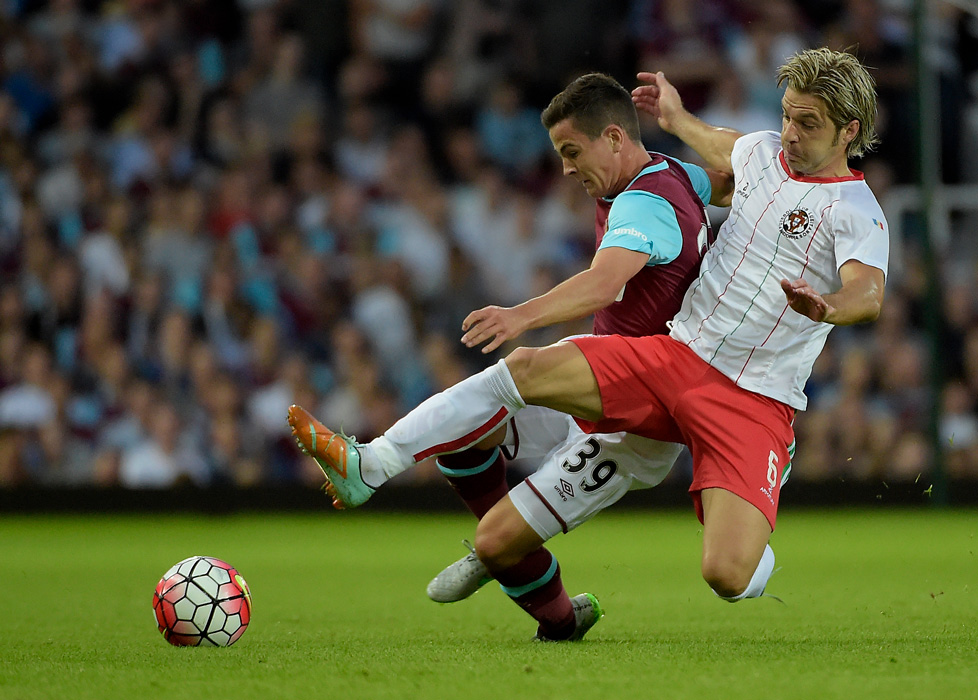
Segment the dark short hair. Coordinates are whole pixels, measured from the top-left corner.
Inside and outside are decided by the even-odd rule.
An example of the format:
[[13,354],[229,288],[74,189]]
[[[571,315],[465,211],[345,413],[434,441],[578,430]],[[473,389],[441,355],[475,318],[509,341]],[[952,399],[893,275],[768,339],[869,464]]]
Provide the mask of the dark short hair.
[[565,119],[572,118],[575,128],[592,140],[597,139],[608,125],[613,124],[620,126],[633,141],[639,142],[641,138],[638,116],[629,92],[612,77],[601,73],[590,73],[577,78],[553,98],[547,108],[542,112],[541,121],[548,130]]

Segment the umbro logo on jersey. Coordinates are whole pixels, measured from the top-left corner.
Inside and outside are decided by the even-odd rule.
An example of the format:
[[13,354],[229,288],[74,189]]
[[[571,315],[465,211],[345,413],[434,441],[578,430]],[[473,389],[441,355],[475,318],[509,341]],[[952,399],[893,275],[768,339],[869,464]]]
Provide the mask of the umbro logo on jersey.
[[813,230],[815,222],[815,218],[809,210],[802,208],[797,208],[786,213],[782,218],[780,224],[781,234],[787,238],[794,240],[806,237]]
[[648,237],[640,231],[634,228],[616,228],[615,230],[608,232],[612,234],[625,235],[635,237],[645,242],[649,241]]

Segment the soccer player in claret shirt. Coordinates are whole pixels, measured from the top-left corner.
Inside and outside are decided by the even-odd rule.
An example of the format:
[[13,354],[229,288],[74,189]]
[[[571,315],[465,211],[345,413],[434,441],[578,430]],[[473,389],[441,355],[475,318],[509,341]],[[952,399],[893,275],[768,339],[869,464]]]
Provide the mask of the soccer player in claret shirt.
[[[292,407],[289,418],[300,447],[319,462],[331,483],[328,488],[338,507],[356,507],[386,480],[430,456],[438,456],[438,466],[480,521],[475,552],[447,568],[428,587],[429,596],[442,602],[461,600],[491,577],[497,578],[506,593],[538,621],[537,638],[552,641],[581,638],[602,615],[596,599],[587,593],[571,599],[564,589],[555,557],[541,545],[555,534],[571,530],[632,488],[654,486],[666,476],[682,446],[623,433],[585,435],[571,416],[544,407],[529,407],[516,416],[502,406],[458,433],[454,417],[470,413],[463,404],[473,400],[464,383],[425,402],[378,439],[365,446],[335,435],[300,407]],[[595,314],[595,334],[647,335],[667,332],[667,322],[678,310],[687,287],[696,278],[702,256],[713,237],[703,204],[728,204],[732,191],[732,177],[646,151],[641,143],[637,114],[628,91],[607,75],[591,74],[578,78],[554,98],[542,116],[567,175],[576,178],[596,201],[596,253],[590,267],[543,295],[512,308],[488,307],[472,312],[463,323],[463,343],[487,352],[530,329]],[[513,457],[543,459],[539,470],[507,494],[503,448]],[[497,384],[495,369],[468,381]],[[487,393],[475,402],[485,404],[491,400]]]
[[[693,457],[693,480],[689,490],[703,527],[702,576],[717,595],[731,601],[762,595],[775,563],[769,540],[774,528],[782,481],[791,465],[793,412],[806,408],[804,386],[831,327],[875,320],[881,311],[888,254],[887,226],[883,214],[861,173],[848,167],[848,159],[865,153],[875,142],[876,93],[871,75],[852,55],[823,48],[797,53],[778,69],[778,83],[784,86],[782,131],[744,135],[703,123],[685,110],[678,95],[662,74],[639,74],[651,83],[632,92],[636,105],[657,115],[660,125],[686,142],[711,166],[733,174],[735,188],[730,211],[672,323],[669,335],[576,337],[544,348],[519,348],[493,367],[444,393],[453,399],[426,422],[405,421],[370,446],[373,450],[410,455],[432,446],[452,444],[502,416],[514,415],[528,405],[545,406],[569,413],[587,433],[625,431],[653,439],[685,442]],[[326,472],[336,488],[363,481],[344,461]],[[601,455],[584,459],[583,471],[599,471]]]

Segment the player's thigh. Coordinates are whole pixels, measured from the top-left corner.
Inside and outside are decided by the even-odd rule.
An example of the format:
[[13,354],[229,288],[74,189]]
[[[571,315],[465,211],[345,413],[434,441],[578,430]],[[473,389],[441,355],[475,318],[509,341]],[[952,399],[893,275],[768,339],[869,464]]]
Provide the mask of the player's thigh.
[[621,466],[635,478],[634,488],[645,488],[658,486],[668,475],[685,447],[681,444],[654,440],[629,433],[615,433],[609,435],[610,441],[604,446],[608,453],[618,459]]
[[556,448],[566,442],[572,430],[580,432],[572,416],[548,408],[537,406],[529,406],[515,415],[507,424],[507,434],[502,444],[513,459],[530,459],[539,460],[547,456]]
[[601,397],[596,379],[584,354],[573,342],[562,341],[543,348],[517,348],[505,360],[520,395],[527,404],[544,406],[589,420],[599,420],[602,416]]
[[658,460],[653,459],[656,466],[650,466],[648,461],[656,450],[646,443],[636,443],[624,438],[625,434],[587,434],[573,429],[567,440],[552,451],[543,461],[536,472],[510,491],[511,499],[526,521],[542,538],[547,539],[561,532],[568,532],[591,518],[600,511],[616,502],[637,483],[635,474],[639,473],[653,485],[663,480],[681,447],[671,445],[658,451]]

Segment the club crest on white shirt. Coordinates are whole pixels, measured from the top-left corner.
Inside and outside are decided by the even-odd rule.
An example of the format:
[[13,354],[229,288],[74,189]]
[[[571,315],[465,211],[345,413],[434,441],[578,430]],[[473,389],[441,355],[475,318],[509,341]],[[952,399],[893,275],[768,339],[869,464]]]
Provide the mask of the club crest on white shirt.
[[801,239],[809,235],[813,230],[815,223],[815,218],[810,210],[803,208],[796,208],[784,214],[780,223],[781,235],[793,240]]

